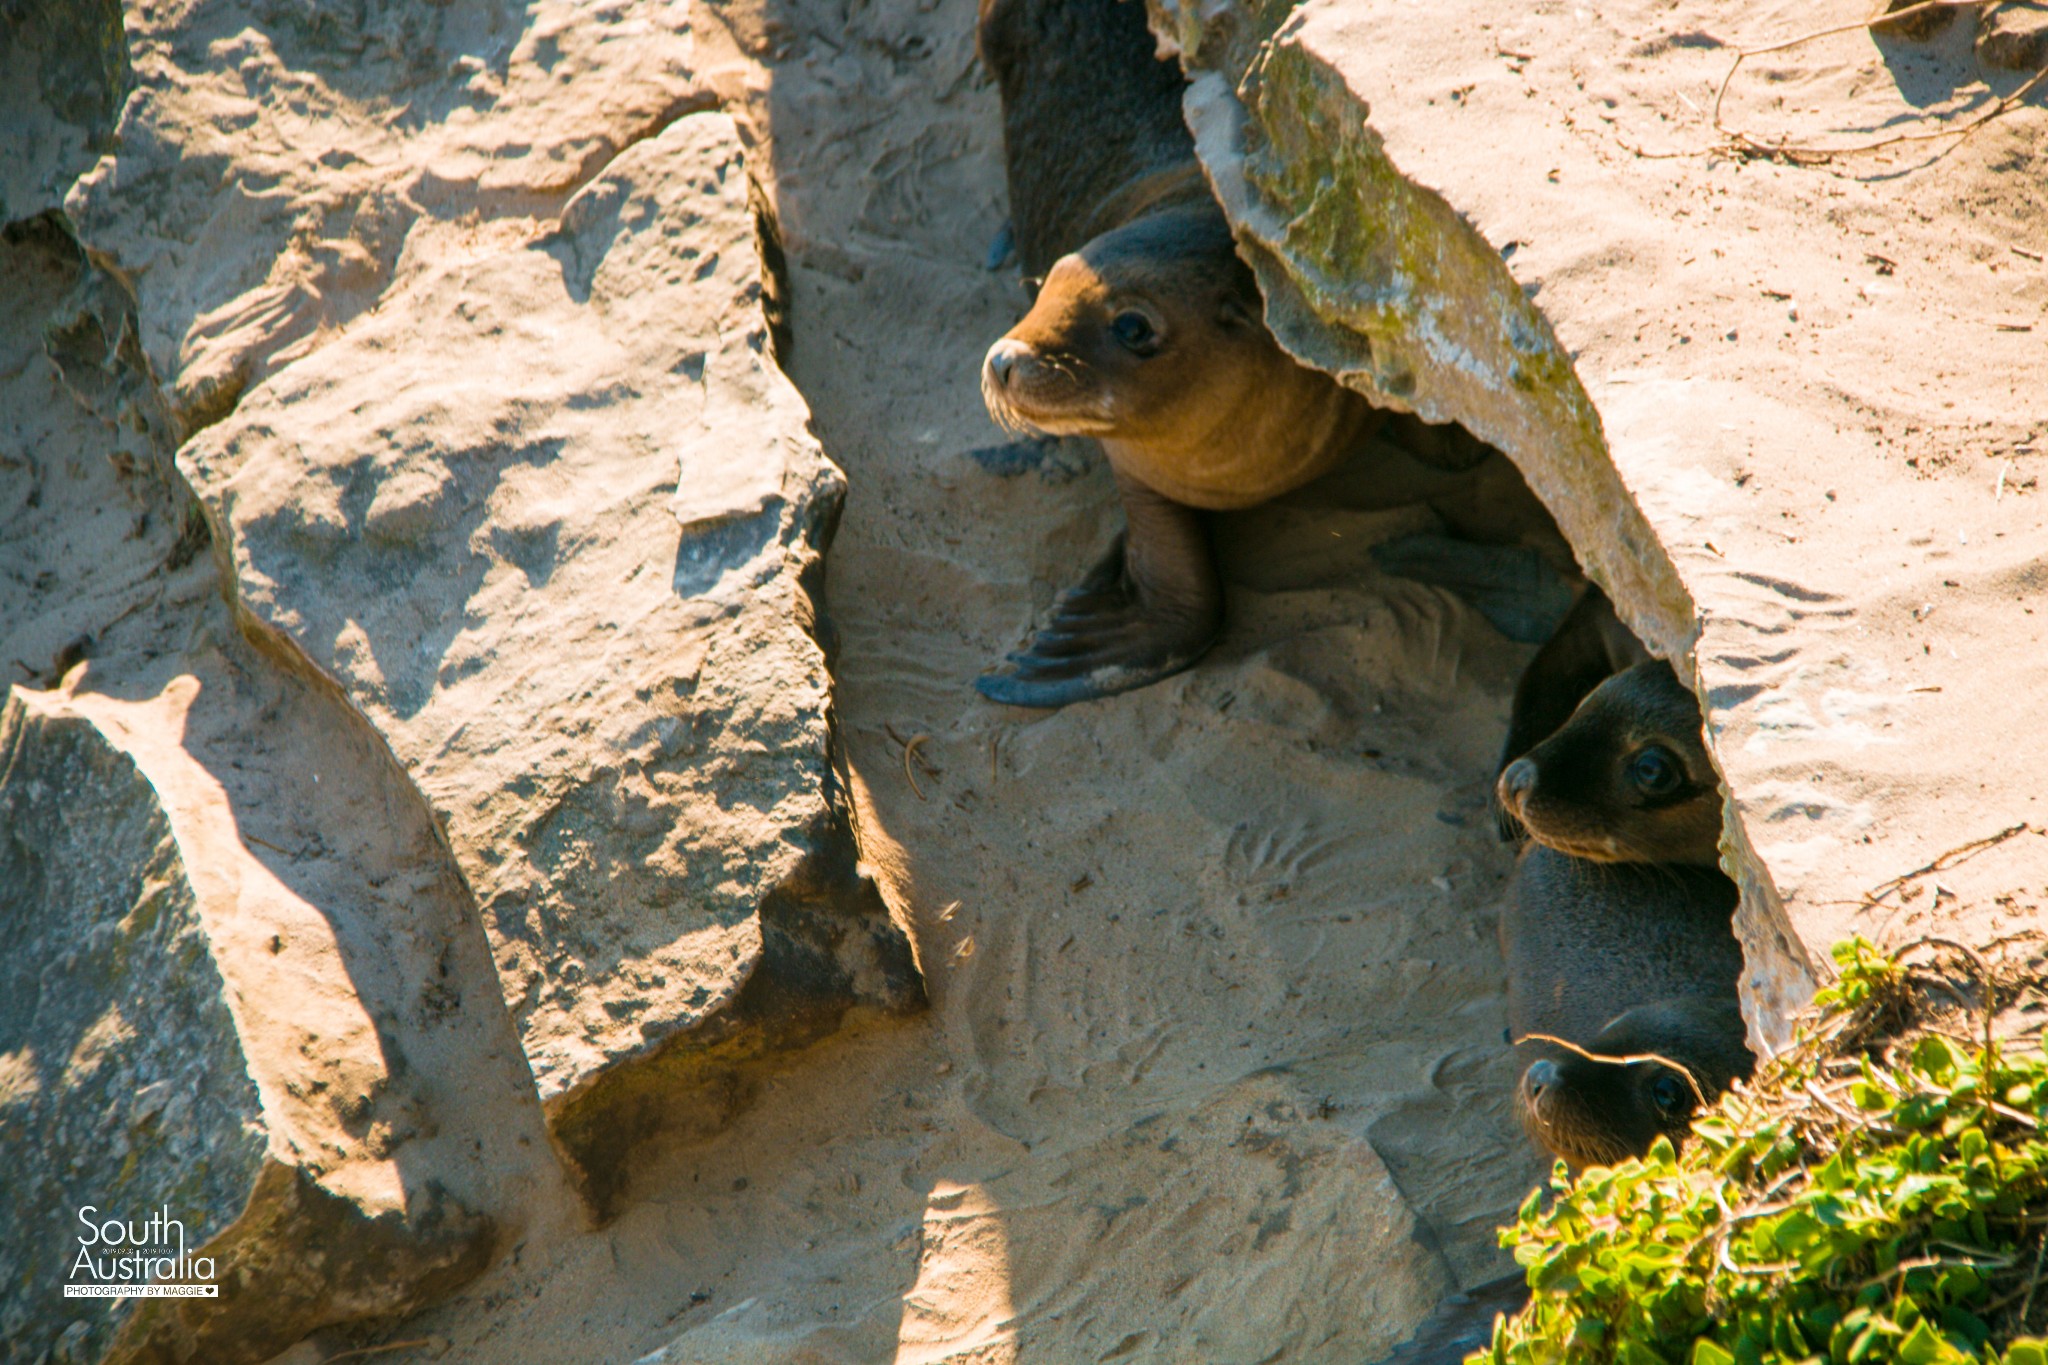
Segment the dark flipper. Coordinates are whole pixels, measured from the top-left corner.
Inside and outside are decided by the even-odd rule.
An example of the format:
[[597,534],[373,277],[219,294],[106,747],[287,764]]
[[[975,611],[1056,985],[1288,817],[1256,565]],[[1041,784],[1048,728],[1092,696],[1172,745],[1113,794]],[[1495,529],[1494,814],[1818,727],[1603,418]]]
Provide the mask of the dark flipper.
[[1023,651],[1010,656],[1013,671],[981,676],[975,686],[986,698],[1007,704],[1051,708],[1134,690],[1183,670],[1198,660],[1215,640],[1221,622],[1221,591],[1201,514],[1123,476],[1118,477],[1127,519],[1127,532],[1080,584],[1061,595],[1052,618]]
[[1517,1312],[1529,1301],[1530,1293],[1525,1273],[1519,1271],[1445,1298],[1416,1331],[1390,1354],[1382,1365],[1460,1365],[1467,1355],[1487,1347],[1492,1340],[1495,1322],[1501,1314]]
[[1486,545],[1426,532],[1402,537],[1374,547],[1372,556],[1386,573],[1448,588],[1481,612],[1505,636],[1522,644],[1550,640],[1572,608],[1574,586],[1534,548],[1510,545]]
[[[1516,685],[1509,730],[1496,772],[1502,771],[1557,730],[1592,691],[1613,674],[1647,659],[1649,654],[1619,620],[1607,596],[1591,584],[1527,667]],[[1496,803],[1496,816],[1504,841],[1521,837],[1520,824]]]

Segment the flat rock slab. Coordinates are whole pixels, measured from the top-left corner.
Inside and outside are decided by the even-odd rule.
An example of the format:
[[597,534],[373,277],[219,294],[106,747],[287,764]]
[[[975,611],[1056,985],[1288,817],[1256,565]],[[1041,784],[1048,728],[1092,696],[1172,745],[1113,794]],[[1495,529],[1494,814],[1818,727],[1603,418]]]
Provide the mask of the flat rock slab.
[[[690,41],[681,0],[622,5],[590,0],[455,0],[423,6],[401,0],[310,7],[268,0],[208,0],[128,9],[124,50],[120,7],[98,0],[79,11],[112,10],[112,24],[85,30],[101,46],[86,55],[51,46],[67,73],[89,61],[114,68],[132,88],[102,155],[60,198],[80,237],[131,281],[138,297],[138,342],[186,433],[225,414],[243,391],[373,306],[407,269],[456,248],[475,255],[475,237],[502,221],[543,221],[619,151],[689,109],[707,106],[689,71]],[[70,136],[62,122],[38,137]]]
[[[1188,106],[1209,169],[1266,289],[1274,328],[1292,350],[1390,403],[1467,426],[1514,457],[1643,638],[1690,665],[1730,793],[1726,859],[1741,880],[1753,1030],[1774,1039],[1845,936],[1941,932],[1987,944],[2012,928],[2040,928],[2048,822],[2037,775],[2048,762],[2048,733],[2017,712],[2044,660],[2042,412],[2036,375],[2048,316],[2042,109],[2024,101],[1971,135],[1816,156],[1983,118],[2025,78],[1976,61],[1968,23],[1923,46],[1855,29],[1868,7],[1772,3],[1731,12],[1703,1],[1423,9],[1397,0],[1314,0],[1303,6],[1154,4],[1154,20],[1196,75]],[[1748,58],[1716,106],[1738,54],[1846,23],[1851,31]]]
[[755,230],[737,136],[727,117],[692,114],[621,155],[566,205],[557,230],[527,243],[429,267],[341,336],[275,374],[181,452],[180,464],[211,512],[243,625],[338,683],[427,798],[477,899],[537,1088],[574,1156],[601,1168],[656,1086],[604,1087],[608,1075],[684,1036],[746,1050],[750,1036],[815,1031],[855,1002],[902,1008],[920,999],[906,943],[862,874],[833,766],[829,684],[809,581],[838,509],[844,482],[807,433],[805,405],[769,357]]

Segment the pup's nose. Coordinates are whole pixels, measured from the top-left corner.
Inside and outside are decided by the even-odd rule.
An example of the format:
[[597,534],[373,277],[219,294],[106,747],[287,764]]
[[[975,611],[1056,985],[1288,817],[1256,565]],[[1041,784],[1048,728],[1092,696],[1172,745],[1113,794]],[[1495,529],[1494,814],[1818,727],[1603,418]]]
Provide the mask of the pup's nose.
[[1511,811],[1518,811],[1522,800],[1535,786],[1538,774],[1537,766],[1529,759],[1525,757],[1514,760],[1499,776],[1496,791],[1501,805]]
[[1532,1102],[1540,1098],[1546,1090],[1558,1084],[1558,1068],[1552,1060],[1545,1058],[1532,1062],[1526,1070],[1524,1080],[1524,1094]]
[[1030,348],[1023,343],[1009,338],[999,340],[990,348],[985,361],[986,371],[998,386],[1006,389],[1019,362],[1030,355]]

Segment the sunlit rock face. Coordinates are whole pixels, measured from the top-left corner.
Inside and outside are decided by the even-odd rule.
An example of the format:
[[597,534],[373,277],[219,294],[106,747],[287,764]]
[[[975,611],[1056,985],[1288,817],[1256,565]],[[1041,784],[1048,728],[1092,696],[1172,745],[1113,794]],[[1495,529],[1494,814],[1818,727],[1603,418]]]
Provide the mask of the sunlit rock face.
[[905,943],[858,866],[847,801],[832,767],[829,675],[815,629],[814,579],[844,483],[806,431],[803,402],[774,365],[761,306],[761,266],[736,132],[723,114],[697,114],[623,153],[567,203],[554,230],[503,249],[418,270],[371,316],[245,394],[233,414],[192,440],[179,460],[215,522],[243,626],[339,684],[432,806],[476,899],[536,1084],[563,1140],[602,1187],[627,1138],[699,1080],[699,1063],[661,1059],[657,1078],[614,1076],[671,1048],[717,1048],[726,1060],[820,1031],[856,1002],[900,1009],[919,998]]
[[[69,1319],[41,1287],[6,1309],[10,1333],[84,1359],[270,1355],[322,1325],[400,1314],[478,1271],[547,1173],[609,1213],[630,1151],[651,1132],[725,1123],[749,1068],[830,1032],[854,1009],[900,1014],[924,1003],[910,948],[861,862],[834,729],[821,570],[845,490],[775,359],[763,299],[771,291],[739,133],[693,76],[683,5],[376,4],[324,8],[204,0],[132,9],[14,6],[0,53],[11,154],[0,177],[6,404],[0,404],[0,653],[10,665],[8,809],[6,961],[31,981],[86,974],[66,1005],[25,989],[6,1015],[5,1100],[82,1182],[120,1174],[188,1211],[186,1233],[212,1246],[237,1296]],[[147,1030],[133,1016],[167,962],[185,966]],[[78,1190],[24,1183],[45,1213]]]

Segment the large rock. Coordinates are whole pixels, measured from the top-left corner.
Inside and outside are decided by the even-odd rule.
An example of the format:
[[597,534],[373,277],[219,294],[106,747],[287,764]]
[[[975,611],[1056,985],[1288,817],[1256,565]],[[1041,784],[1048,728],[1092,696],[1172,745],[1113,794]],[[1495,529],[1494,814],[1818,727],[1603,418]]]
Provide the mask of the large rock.
[[187,431],[225,414],[240,392],[376,303],[406,263],[472,249],[481,226],[542,221],[621,149],[705,100],[692,81],[683,3],[623,5],[587,0],[455,0],[423,6],[403,0],[308,6],[288,0],[202,0],[133,9],[127,33],[134,91],[121,111],[112,150],[62,200],[82,239],[136,286],[141,347]]
[[[0,1207],[0,1326],[19,1358],[129,1361],[260,1361],[325,1323],[402,1312],[475,1273],[490,1252],[491,1228],[431,1184],[407,1180],[398,1151],[425,1115],[414,1084],[391,1067],[328,922],[258,861],[240,838],[221,787],[180,749],[175,736],[200,687],[190,678],[147,703],[15,689],[0,719],[0,1120],[11,1167]],[[62,1297],[65,1285],[152,1280],[217,1285],[218,1297],[132,1301]],[[151,1253],[191,1255],[186,1266],[139,1275],[116,1260],[137,1246],[94,1240],[83,1228],[112,1218],[133,1226]]]
[[433,808],[483,914],[505,991],[554,1129],[606,1197],[624,1146],[697,1085],[753,1053],[822,1032],[854,1003],[904,1008],[920,998],[906,942],[858,865],[847,802],[833,768],[829,683],[814,626],[814,580],[844,484],[807,432],[805,406],[771,360],[746,174],[730,119],[703,113],[627,150],[578,193],[547,236],[426,267],[341,336],[274,374],[179,455],[209,511],[243,628],[328,678],[375,727]]
[[107,148],[131,79],[119,0],[0,0],[0,129],[5,129],[6,155],[0,158],[0,224],[25,219],[60,205],[70,184]]
[[[2040,414],[2014,378],[2036,371],[2046,284],[2038,260],[2043,114],[2022,106],[1940,158],[1925,141],[1848,158],[1856,175],[1802,153],[1762,160],[1766,127],[1803,146],[1853,146],[1978,78],[1960,52],[1911,51],[1859,34],[1754,60],[1714,126],[1702,110],[1742,49],[1865,17],[1855,5],[1747,7],[1736,17],[1704,0],[1582,8],[1479,5],[1426,16],[1391,1],[1152,3],[1153,23],[1194,75],[1187,106],[1202,157],[1268,297],[1268,319],[1289,349],[1388,405],[1463,424],[1513,457],[1637,631],[1695,683],[1729,792],[1725,860],[1740,880],[1752,1029],[1769,1041],[1826,970],[1828,946],[1850,933],[1902,932],[1925,913],[1900,901],[1945,853],[1996,836],[1997,854],[1948,879],[1944,930],[1987,942],[2008,927],[2042,861],[2037,774],[2048,761],[2048,731],[1997,721],[2040,668],[2036,552],[2047,521],[2030,469]],[[1798,81],[1799,109],[1768,91]]]

